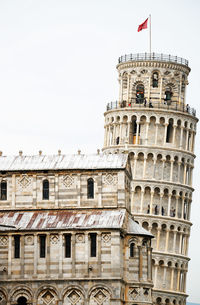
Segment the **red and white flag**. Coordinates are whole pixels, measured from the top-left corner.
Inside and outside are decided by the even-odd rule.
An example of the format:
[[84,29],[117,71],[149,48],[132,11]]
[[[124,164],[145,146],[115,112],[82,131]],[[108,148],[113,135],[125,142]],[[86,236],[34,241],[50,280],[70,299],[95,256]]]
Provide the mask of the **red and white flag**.
[[149,18],[147,18],[143,23],[138,26],[138,32],[142,30],[147,28],[147,23]]

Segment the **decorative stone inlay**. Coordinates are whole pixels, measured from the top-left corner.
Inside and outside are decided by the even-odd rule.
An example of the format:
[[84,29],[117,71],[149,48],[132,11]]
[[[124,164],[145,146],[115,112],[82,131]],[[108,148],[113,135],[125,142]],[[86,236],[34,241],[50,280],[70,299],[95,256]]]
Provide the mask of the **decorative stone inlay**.
[[0,304],[6,303],[5,302],[6,300],[4,295],[1,291],[0,294]]
[[34,241],[33,235],[29,235],[25,236],[25,245],[33,245]]
[[8,237],[6,236],[0,236],[0,246],[7,246],[8,244]]
[[53,304],[54,299],[55,301],[55,297],[49,290],[47,291],[43,294],[41,298],[44,303],[48,305],[51,304]]
[[52,235],[51,234],[50,239],[51,244],[58,244],[59,238],[59,236],[57,235]]
[[104,183],[110,185],[115,185],[117,181],[117,177],[111,174],[106,174],[108,175],[104,176]]
[[65,296],[64,300],[64,304],[67,305],[83,305],[84,303],[83,296],[81,292],[77,289],[72,289],[68,291]]
[[76,242],[83,243],[84,241],[84,234],[77,234],[76,237]]
[[91,297],[90,304],[107,305],[111,303],[109,303],[110,301],[110,296],[108,292],[105,289],[101,288],[103,289],[98,288],[100,289],[95,289],[92,294]]
[[17,180],[18,185],[20,188],[21,189],[27,189],[31,186],[32,178],[25,174],[24,174],[20,176]]
[[111,239],[111,234],[107,233],[103,234],[102,235],[102,240],[106,243],[108,243]]
[[67,175],[63,177],[63,185],[67,188],[71,187],[72,186],[74,182],[74,178],[72,176],[68,175]]
[[134,300],[138,300],[138,299],[140,296],[140,292],[139,288],[130,288],[129,291],[129,295],[130,299]]

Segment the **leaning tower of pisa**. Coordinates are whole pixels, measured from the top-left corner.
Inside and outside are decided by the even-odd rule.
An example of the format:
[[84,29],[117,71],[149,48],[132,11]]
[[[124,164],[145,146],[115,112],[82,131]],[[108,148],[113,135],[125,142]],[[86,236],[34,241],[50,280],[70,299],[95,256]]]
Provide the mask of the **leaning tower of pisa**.
[[187,295],[186,290],[186,278],[188,266],[188,248],[191,224],[190,219],[192,196],[192,174],[194,166],[194,145],[197,120],[195,110],[191,108],[185,98],[188,81],[188,75],[190,71],[187,60],[169,55],[150,53],[146,54],[131,54],[120,57],[117,67],[119,75],[119,101],[108,103],[105,115],[105,122],[104,153],[116,153],[120,152],[129,153],[132,175],[132,186],[131,207],[135,220],[155,236],[152,244],[153,250],[153,279],[154,287],[153,296],[154,304],[185,304]]

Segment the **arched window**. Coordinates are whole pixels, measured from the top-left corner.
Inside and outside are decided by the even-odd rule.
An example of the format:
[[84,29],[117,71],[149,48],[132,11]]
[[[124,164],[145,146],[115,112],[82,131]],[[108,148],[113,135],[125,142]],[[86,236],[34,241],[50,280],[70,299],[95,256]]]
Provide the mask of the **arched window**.
[[49,182],[46,178],[43,182],[43,200],[49,200]]
[[140,85],[137,85],[136,90],[136,103],[139,103],[140,104],[144,102],[144,86],[142,84],[138,84]]
[[118,136],[116,139],[116,145],[119,145],[120,138]]
[[168,143],[172,143],[173,137],[173,123],[171,122],[170,121],[167,127],[166,142]]
[[169,103],[170,102],[171,102],[172,97],[173,93],[170,87],[167,87],[165,92],[165,96],[164,100]]
[[132,243],[130,245],[130,257],[134,257],[135,255],[135,245],[136,244]]
[[91,178],[90,177],[87,181],[87,198],[89,199],[93,199],[94,197],[94,180]]
[[152,84],[153,88],[157,88],[158,86],[158,73],[156,72],[154,72],[152,76]]
[[3,200],[7,200],[7,182],[6,181],[2,181],[1,184],[1,198],[0,199]]

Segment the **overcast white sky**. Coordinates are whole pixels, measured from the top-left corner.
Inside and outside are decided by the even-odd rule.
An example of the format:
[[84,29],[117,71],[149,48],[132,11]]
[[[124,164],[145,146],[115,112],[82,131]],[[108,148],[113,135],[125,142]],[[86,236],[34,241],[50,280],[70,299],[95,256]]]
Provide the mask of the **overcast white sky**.
[[[1,115],[0,124],[0,149],[5,154],[17,154],[20,149],[26,154],[37,154],[40,149],[46,154],[55,154],[59,148],[64,153],[76,153],[79,147],[83,153],[95,153],[97,148],[102,148],[104,119],[103,114],[107,102],[118,99],[118,92],[117,73],[115,68],[119,56],[127,53],[148,52],[148,29],[137,34],[137,26],[145,20],[151,12],[152,18],[152,48],[154,52],[176,55],[188,59],[192,69],[189,80],[190,84],[187,90],[187,102],[198,110],[196,114],[200,115],[199,95],[200,51],[199,33],[200,25],[200,1],[196,0],[141,0],[32,0],[0,0],[0,110]],[[194,185],[196,189],[193,199],[192,220],[193,224],[190,242],[190,256],[192,260],[189,265],[189,269],[187,289],[190,296],[188,301],[200,303],[199,281],[200,267],[200,245],[199,241],[200,207],[199,200],[200,194],[199,177],[200,159],[199,134],[196,136],[196,167],[194,177]]]

